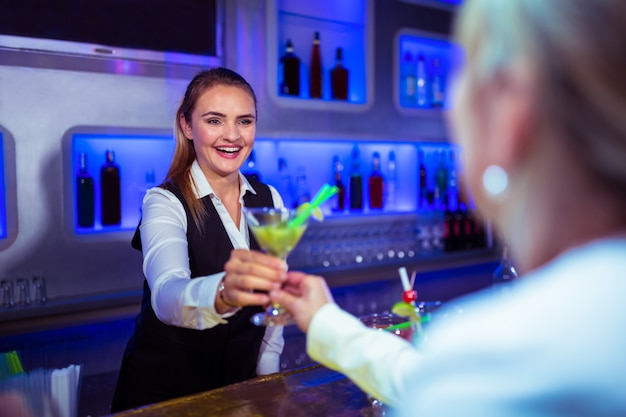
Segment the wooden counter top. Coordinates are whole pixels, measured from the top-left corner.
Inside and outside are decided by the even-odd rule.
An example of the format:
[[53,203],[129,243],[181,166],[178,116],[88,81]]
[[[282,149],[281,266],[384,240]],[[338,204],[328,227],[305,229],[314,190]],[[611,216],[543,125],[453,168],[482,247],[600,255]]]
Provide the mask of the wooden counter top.
[[313,366],[257,378],[240,383],[194,395],[172,400],[114,414],[115,417],[124,417],[139,416],[146,417],[169,416],[202,417],[218,416],[223,417],[305,417],[313,416],[365,417],[381,415],[381,411],[370,407],[365,393],[345,376],[319,365]]

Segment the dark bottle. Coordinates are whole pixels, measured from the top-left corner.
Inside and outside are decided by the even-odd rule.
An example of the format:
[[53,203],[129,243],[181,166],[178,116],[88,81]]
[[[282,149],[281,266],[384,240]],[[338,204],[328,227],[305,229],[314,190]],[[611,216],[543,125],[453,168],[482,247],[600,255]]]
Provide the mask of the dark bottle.
[[385,201],[384,203],[386,208],[393,210],[397,209],[397,168],[395,152],[391,150],[388,155],[387,174],[386,181],[384,185],[385,193]]
[[309,78],[309,98],[322,98],[322,68],[320,46],[320,37],[319,32],[316,31],[314,37],[311,55]]
[[101,223],[103,226],[114,225],[119,225],[121,222],[121,196],[120,169],[115,163],[115,153],[111,150],[106,150],[106,162],[102,165],[100,174],[101,190]]
[[292,177],[288,169],[286,160],[283,156],[278,159],[278,166],[280,185],[280,189],[278,190],[282,198],[285,207],[293,207],[292,199],[293,201],[293,188]]
[[452,212],[448,209],[444,210],[443,231],[443,247],[445,252],[451,252],[455,249],[455,245],[453,233],[454,227],[454,216]]
[[256,151],[252,150],[246,161],[246,169],[243,173],[247,176],[258,181],[261,181],[261,176],[257,169],[256,168],[256,161],[255,152]]
[[333,99],[340,100],[347,100],[348,96],[349,74],[348,70],[343,65],[343,55],[342,48],[338,47],[336,50],[336,58],[335,67],[331,71],[331,94]]
[[94,227],[95,217],[95,205],[94,182],[93,177],[88,173],[87,158],[87,153],[80,153],[79,160],[79,171],[76,180],[76,199],[77,221],[79,227],[86,228]]
[[416,102],[419,107],[429,107],[429,102],[428,98],[429,94],[428,79],[426,69],[426,64],[424,56],[420,53],[417,58],[416,67]]
[[447,199],[449,207],[453,210],[460,207],[459,196],[459,186],[457,178],[457,169],[454,150],[451,150],[449,154],[450,156],[449,164],[448,169],[448,190],[447,188],[448,197]]
[[416,86],[416,67],[411,52],[407,50],[403,57],[400,70],[400,101],[403,106],[415,106]]
[[311,201],[310,189],[307,182],[306,174],[306,170],[304,166],[299,166],[297,169],[296,178],[295,193],[295,197],[293,207],[296,208],[303,204]]
[[448,194],[447,190],[448,184],[448,173],[445,161],[445,152],[441,151],[439,165],[435,174],[435,199],[437,203],[439,209],[448,207]]
[[372,159],[372,171],[369,177],[368,182],[369,209],[383,209],[383,178],[380,169],[380,154],[374,151]]
[[342,181],[342,177],[343,165],[340,160],[338,156],[334,156],[333,160],[334,178],[334,183],[338,190],[335,199],[336,202],[334,208],[333,206],[333,211],[339,212],[343,212],[345,209],[345,187]]
[[290,39],[287,39],[285,54],[281,57],[282,71],[282,81],[280,91],[281,94],[285,95],[300,96],[300,60],[294,53],[293,45]]
[[350,178],[350,187],[349,192],[350,196],[350,210],[363,210],[363,202],[362,177],[360,171],[360,155],[358,147],[357,148],[356,144],[352,151],[352,170]]
[[461,213],[463,221],[462,235],[463,237],[462,245],[462,249],[468,250],[474,248],[474,230],[473,217],[464,204],[459,204],[459,210]]
[[424,156],[423,151],[420,150],[418,153],[419,175],[419,191],[418,202],[419,207],[425,206],[427,202],[427,171],[426,166],[424,162]]
[[441,62],[439,58],[434,58],[432,62],[432,66],[431,89],[432,89],[431,106],[435,108],[442,108],[444,105],[444,96],[445,98],[444,87],[443,75],[442,73]]

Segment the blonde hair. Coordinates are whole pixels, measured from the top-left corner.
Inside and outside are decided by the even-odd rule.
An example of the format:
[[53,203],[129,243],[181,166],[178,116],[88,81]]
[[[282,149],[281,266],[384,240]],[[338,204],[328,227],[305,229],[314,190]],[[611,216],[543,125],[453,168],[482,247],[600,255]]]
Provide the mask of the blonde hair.
[[252,97],[256,113],[257,101],[256,96],[252,87],[241,75],[227,68],[212,68],[214,69],[200,71],[189,83],[177,111],[174,123],[175,149],[169,169],[163,184],[173,183],[179,188],[186,203],[190,210],[194,222],[200,231],[204,231],[203,222],[207,216],[205,208],[196,197],[194,190],[195,185],[190,174],[191,167],[196,157],[193,141],[186,138],[180,125],[181,115],[190,125],[193,111],[198,100],[204,92],[213,87],[219,85],[234,86],[240,88]]
[[599,185],[622,194],[626,181],[626,0],[467,0],[458,17],[454,36],[465,48],[467,64],[478,78],[488,78],[520,59],[531,64],[539,77],[537,109],[542,118],[558,129],[590,174],[596,178]]

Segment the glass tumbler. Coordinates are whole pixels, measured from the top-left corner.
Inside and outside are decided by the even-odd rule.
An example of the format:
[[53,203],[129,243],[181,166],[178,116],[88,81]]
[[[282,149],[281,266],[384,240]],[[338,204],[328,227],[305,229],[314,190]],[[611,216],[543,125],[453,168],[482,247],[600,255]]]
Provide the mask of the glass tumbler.
[[24,278],[18,278],[16,281],[16,286],[15,290],[16,294],[16,305],[22,306],[29,305],[31,301],[30,284],[29,280]]
[[46,285],[44,277],[40,276],[34,276],[32,282],[33,280],[33,288],[34,296],[33,298],[35,303],[39,304],[43,303],[47,301]]
[[5,308],[12,308],[15,304],[13,290],[13,282],[9,279],[0,281],[0,290],[1,294],[0,303],[0,307]]

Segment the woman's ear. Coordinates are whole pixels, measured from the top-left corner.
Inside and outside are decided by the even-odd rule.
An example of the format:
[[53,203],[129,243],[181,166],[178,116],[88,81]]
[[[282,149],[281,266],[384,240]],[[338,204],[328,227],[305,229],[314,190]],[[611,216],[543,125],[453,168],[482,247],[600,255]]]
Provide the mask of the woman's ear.
[[533,131],[536,127],[537,122],[533,105],[536,86],[533,82],[531,73],[528,69],[518,66],[512,68],[496,76],[489,87],[490,101],[489,111],[493,114],[489,116],[491,122],[487,134],[487,147],[484,151],[489,152],[489,159],[509,172],[513,172],[527,154],[535,138]]
[[187,122],[185,118],[184,114],[181,114],[179,120],[179,124],[183,133],[188,140],[192,140],[193,138],[191,128]]

